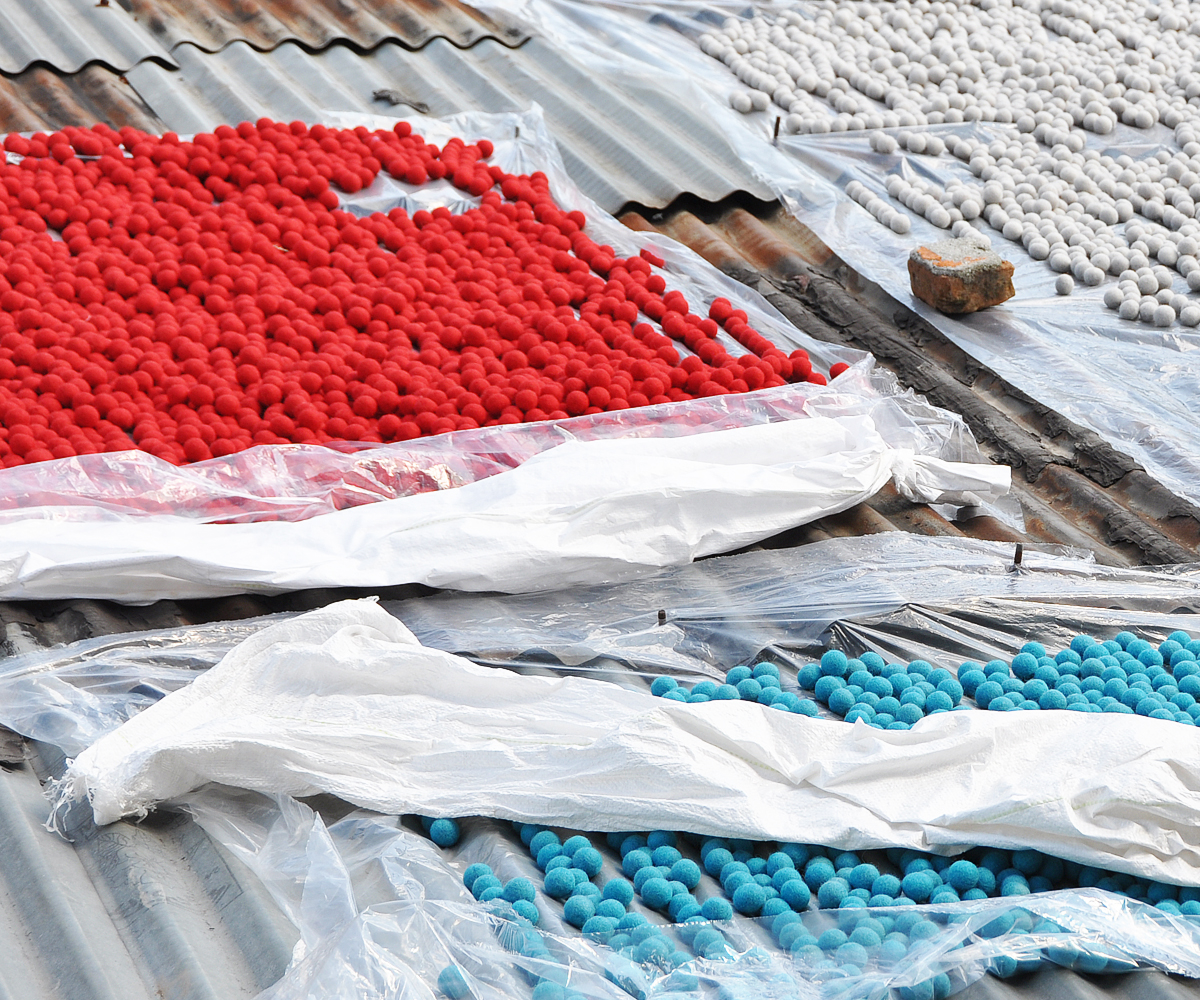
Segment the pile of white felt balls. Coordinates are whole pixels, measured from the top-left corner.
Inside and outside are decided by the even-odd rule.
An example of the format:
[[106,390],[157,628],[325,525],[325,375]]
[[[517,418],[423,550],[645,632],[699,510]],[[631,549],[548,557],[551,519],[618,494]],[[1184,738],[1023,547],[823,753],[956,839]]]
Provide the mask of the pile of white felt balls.
[[[1104,303],[1122,316],[1162,326],[1200,324],[1200,305],[1173,289],[1176,272],[1193,292],[1200,289],[1200,5],[1181,0],[975,0],[823,0],[800,9],[743,20],[732,18],[699,39],[701,50],[725,63],[749,89],[734,91],[729,103],[744,114],[776,107],[787,133],[866,132],[877,154],[952,155],[967,164],[977,182],[915,180],[894,172],[886,176],[885,197],[858,180],[849,182],[845,193],[899,235],[909,232],[911,219],[897,204],[958,237],[982,232],[985,223],[1057,272],[1056,291],[1069,295],[1076,283],[1102,285],[1106,273],[1119,279],[1104,295]],[[1107,137],[1119,124],[1149,131],[1136,157],[1119,153],[1116,140],[1088,140],[1088,133]],[[926,126],[964,122],[994,123],[983,138],[928,131]]]

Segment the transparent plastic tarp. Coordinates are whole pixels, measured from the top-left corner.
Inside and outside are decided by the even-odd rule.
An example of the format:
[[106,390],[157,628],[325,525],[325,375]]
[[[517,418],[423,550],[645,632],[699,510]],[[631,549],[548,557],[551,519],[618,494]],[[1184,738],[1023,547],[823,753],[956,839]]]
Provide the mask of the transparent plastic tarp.
[[[963,659],[1014,654],[1028,639],[1065,644],[1079,631],[1102,636],[1126,628],[1159,641],[1178,628],[1200,632],[1200,572],[1193,566],[1115,568],[1098,565],[1088,554],[1064,549],[1025,549],[1020,570],[1013,567],[1014,547],[1004,543],[893,532],[709,559],[619,585],[582,586],[549,593],[506,595],[442,593],[384,604],[423,644],[487,664],[530,673],[591,676],[645,691],[654,675],[668,674],[686,682],[722,677],[730,668],[764,656],[782,664],[808,662],[833,642],[851,653],[873,649],[886,656],[926,659],[954,670]],[[240,640],[285,615],[90,639],[7,659],[0,666],[0,723],[33,739],[57,744],[71,757],[134,714],[213,665]]]
[[[504,11],[572,50],[573,56],[620,85],[656,74],[660,87],[688,93],[731,137],[751,176],[767,187],[849,265],[929,321],[951,341],[1018,388],[1086,428],[1131,457],[1166,487],[1194,503],[1200,503],[1200,460],[1196,453],[1192,402],[1200,392],[1199,333],[1176,324],[1166,329],[1120,319],[1100,301],[1115,277],[1092,289],[1081,284],[1069,299],[1054,294],[1055,273],[981,221],[976,225],[990,237],[994,249],[1014,264],[1017,296],[999,307],[960,317],[945,316],[911,295],[906,261],[911,248],[949,235],[910,211],[911,233],[897,237],[844,193],[854,179],[897,209],[884,188],[890,174],[939,182],[972,177],[966,165],[947,152],[935,157],[900,151],[885,155],[871,151],[866,133],[774,136],[779,107],[743,116],[729,108],[728,94],[745,86],[721,63],[701,52],[694,40],[730,16],[742,17],[789,8],[804,10],[805,4],[729,4],[694,2],[642,4],[580,0],[480,0],[479,7]],[[1140,161],[1172,147],[1166,127],[1143,130],[1120,125],[1106,137],[1086,132],[1088,147],[1114,156],[1124,153]],[[1016,137],[1015,125],[978,124],[923,126],[920,130],[941,136]],[[1174,291],[1188,296],[1187,283],[1176,274]]]
[[[1051,964],[1093,973],[1155,968],[1183,976],[1200,977],[1200,924],[1094,888],[948,905],[842,911],[807,911],[800,920],[815,939],[826,931],[896,927],[899,915],[912,934],[893,933],[906,947],[870,953],[859,966],[833,961],[834,952],[779,948],[771,918],[735,917],[712,924],[670,925],[661,914],[634,903],[630,908],[658,928],[672,956],[639,962],[633,948],[623,953],[563,922],[561,906],[538,892],[536,928],[520,920],[508,902],[478,903],[463,886],[462,876],[469,863],[486,863],[504,880],[524,875],[540,887],[541,875],[527,856],[512,851],[513,835],[491,821],[467,821],[459,845],[444,851],[392,818],[356,812],[328,827],[307,807],[293,800],[264,798],[212,787],[181,803],[203,828],[261,879],[302,936],[283,978],[261,995],[265,999],[468,996],[483,1000],[557,996],[610,1000],[717,995],[737,998],[846,997],[880,1000],[896,989],[905,1000],[954,994],[990,971],[1001,977]],[[726,941],[723,958],[703,958],[699,942],[703,931]],[[697,893],[722,892],[707,876]],[[610,874],[611,858],[597,881]]]

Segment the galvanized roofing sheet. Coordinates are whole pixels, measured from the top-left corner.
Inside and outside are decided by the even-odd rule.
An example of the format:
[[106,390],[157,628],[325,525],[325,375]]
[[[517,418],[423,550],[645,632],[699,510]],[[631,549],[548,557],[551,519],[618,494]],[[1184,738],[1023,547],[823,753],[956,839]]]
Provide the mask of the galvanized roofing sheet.
[[517,45],[527,36],[519,27],[502,23],[456,0],[278,0],[272,3],[259,3],[248,0],[117,0],[167,50],[188,42],[213,53],[236,41],[245,41],[258,50],[268,50],[292,39],[311,49],[321,49],[337,41],[346,41],[367,50],[388,39],[416,49],[441,36],[458,46],[467,47],[488,36],[510,45]]
[[298,935],[254,876],[222,852],[189,818],[165,813],[143,824],[123,823],[99,829],[81,817],[70,844],[42,828],[49,808],[38,779],[62,769],[61,755],[52,747],[30,747],[30,760],[0,770],[0,920],[4,959],[0,964],[0,997],[76,1000],[230,1000],[257,995],[283,973]]
[[239,41],[214,54],[186,44],[172,50],[179,71],[146,61],[125,74],[143,101],[169,127],[183,134],[261,117],[317,121],[328,110],[405,114],[410,107],[438,116],[465,110],[499,112],[523,110],[540,103],[570,172],[580,187],[610,213],[629,202],[662,207],[686,191],[714,201],[740,189],[762,198],[771,197],[737,155],[728,138],[691,107],[647,85],[618,91],[550,44],[534,37],[516,50],[487,39],[465,51],[443,39],[435,39],[417,53],[388,41],[364,56],[340,43],[314,54],[291,41],[265,53]]
[[0,72],[13,75],[36,63],[42,63],[64,72],[74,72],[91,63],[102,63],[120,72],[145,59],[156,58],[172,65],[169,53],[136,20],[114,3],[103,0],[5,0],[0,5]]

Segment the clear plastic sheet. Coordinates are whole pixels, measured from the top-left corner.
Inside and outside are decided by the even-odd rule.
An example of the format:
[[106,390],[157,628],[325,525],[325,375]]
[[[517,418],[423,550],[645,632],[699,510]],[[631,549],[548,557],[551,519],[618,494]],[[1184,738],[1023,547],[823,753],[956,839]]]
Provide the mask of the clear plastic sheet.
[[[680,289],[694,309],[705,312],[714,298],[725,296],[746,310],[752,324],[781,347],[806,349],[820,370],[840,361],[854,366],[828,388],[804,383],[741,396],[719,397],[548,422],[454,432],[409,442],[379,445],[344,443],[329,447],[298,445],[260,446],[223,458],[178,468],[137,450],[61,459],[0,471],[0,520],[40,516],[58,519],[90,519],[167,513],[203,521],[297,520],[364,503],[464,485],[512,468],[534,455],[567,441],[674,434],[796,418],[826,404],[860,413],[887,398],[891,415],[876,420],[889,443],[951,460],[981,462],[974,440],[960,418],[899,389],[890,375],[873,371],[873,359],[861,352],[816,341],[799,331],[758,294],[716,270],[690,250],[665,237],[629,231],[582,194],[569,177],[537,106],[527,112],[503,114],[465,113],[438,120],[415,115],[404,118],[431,141],[444,142],[456,134],[470,141],[486,136],[494,142],[493,162],[509,171],[545,171],[558,204],[585,212],[590,236],[630,256],[647,247],[664,260],[668,286]],[[342,199],[345,208],[362,214],[436,200],[459,209],[466,205],[448,201],[444,186],[415,190],[382,176],[370,188]],[[400,118],[328,112],[327,124],[391,128]]]
[[889,445],[950,461],[982,462],[977,445],[961,418],[930,405],[909,390],[900,390],[891,374],[861,360],[831,385],[804,384],[569,419],[454,432],[397,444],[324,446],[300,445],[261,446],[220,459],[178,468],[140,451],[98,454],[17,467],[0,472],[0,523],[38,517],[60,520],[95,520],[163,514],[206,522],[246,522],[262,520],[300,520],[335,510],[472,483],[515,468],[533,456],[564,443],[634,437],[668,437],[818,416],[868,415]]
[[[728,107],[728,94],[744,86],[723,64],[699,51],[694,39],[729,16],[750,17],[760,9],[803,8],[803,4],[724,4],[682,0],[649,4],[579,0],[478,0],[476,5],[522,18],[530,28],[570,49],[575,58],[620,86],[639,86],[653,73],[660,87],[686,93],[726,130],[748,170],[846,262],[925,318],[955,344],[1021,390],[1092,431],[1137,462],[1166,487],[1194,503],[1200,503],[1200,461],[1195,448],[1193,401],[1200,395],[1199,332],[1176,325],[1166,329],[1120,319],[1100,301],[1115,277],[1092,289],[1081,285],[1069,299],[1054,295],[1055,273],[981,221],[976,225],[990,237],[994,249],[1014,264],[1017,296],[1001,306],[958,318],[943,315],[911,295],[906,262],[912,247],[949,235],[909,211],[912,231],[898,237],[843,193],[846,185],[856,179],[897,209],[904,208],[889,198],[883,184],[892,173],[944,182],[969,175],[968,167],[947,152],[936,158],[908,153],[876,154],[864,132],[773,137],[779,107],[743,116]],[[1123,152],[1138,160],[1156,155],[1171,132],[1162,126],[1147,131],[1120,126],[1105,137],[1086,132],[1088,146],[1115,156]],[[981,123],[970,125],[921,127],[934,135],[1015,136],[1015,126]],[[1175,291],[1188,296],[1187,283],[1175,275]]]
[[[769,919],[734,918],[717,924],[730,946],[725,961],[694,957],[687,936],[667,925],[663,931],[688,960],[677,968],[636,962],[565,926],[554,903],[538,893],[539,927],[520,924],[506,902],[476,903],[462,885],[462,871],[475,860],[489,864],[504,879],[538,875],[527,856],[515,855],[500,828],[488,821],[468,821],[458,847],[444,853],[391,818],[356,812],[328,827],[305,805],[286,798],[275,801],[210,786],[181,804],[200,825],[261,879],[302,936],[282,979],[260,995],[265,1000],[299,1000],[318,997],[439,996],[446,968],[456,966],[470,995],[481,1000],[528,998],[538,983],[547,981],[587,1000],[692,996],[713,991],[726,998],[844,997],[881,1000],[894,988],[906,1000],[956,993],[991,970],[1004,976],[1049,962],[1090,972],[1156,968],[1184,976],[1200,977],[1200,925],[1100,890],[1074,890],[907,910],[928,921],[924,937],[894,964],[873,959],[861,967],[821,968],[774,945]],[[803,919],[814,934],[843,923],[848,914],[810,911]],[[901,910],[850,910],[859,919],[896,916]],[[653,923],[664,918],[634,904]]]
[[291,616],[282,614],[239,620],[90,638],[57,647],[24,653],[0,660],[0,703],[4,704],[0,723],[25,737],[60,747],[67,756],[74,756],[145,708],[186,685],[218,662],[233,647],[269,624]]
[[[782,664],[806,662],[832,642],[852,653],[869,649],[908,660],[920,657],[953,669],[964,659],[1014,654],[1027,640],[1064,641],[1080,631],[1103,636],[1126,628],[1159,641],[1178,628],[1200,633],[1200,572],[1193,565],[1134,570],[1101,566],[1083,552],[1026,549],[1020,570],[1013,568],[1013,547],[1003,543],[894,533],[820,541],[800,548],[751,552],[705,560],[621,585],[591,586],[528,595],[441,594],[384,604],[423,644],[487,664],[525,672],[588,676],[644,690],[655,675],[666,674],[688,681],[721,677],[730,668],[764,655]],[[8,658],[0,667],[0,723],[27,737],[55,744],[71,756],[216,662],[237,642],[287,614],[264,618],[108,636]]]
[[[1080,630],[1129,627],[1152,636],[1200,626],[1193,609],[1200,607],[1200,573],[1195,566],[1126,569],[1101,566],[1085,553],[1064,549],[1025,549],[1020,569],[1015,568],[1012,544],[893,532],[821,541],[798,548],[752,552],[706,560],[617,587],[580,587],[554,593],[507,596],[443,594],[386,604],[426,644],[492,664],[604,676],[612,670],[696,679],[721,677],[731,667],[763,656],[794,665],[809,660],[837,636],[847,636],[848,647],[925,658],[954,669],[963,658],[990,651],[1017,650],[1029,638],[1068,638]],[[912,624],[912,616],[930,614],[930,633]]]

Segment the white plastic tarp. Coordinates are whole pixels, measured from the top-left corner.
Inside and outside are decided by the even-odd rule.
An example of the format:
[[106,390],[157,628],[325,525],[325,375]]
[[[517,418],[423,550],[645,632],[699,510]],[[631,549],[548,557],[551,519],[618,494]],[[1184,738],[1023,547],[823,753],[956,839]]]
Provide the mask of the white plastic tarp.
[[515,469],[456,489],[411,495],[294,522],[202,524],[168,515],[97,521],[30,517],[0,525],[0,594],[19,598],[102,597],[135,602],[317,587],[380,586],[414,582],[453,589],[527,591],[589,581],[621,579],[642,571],[736,548],[867,499],[893,477],[909,494],[934,500],[946,489],[995,496],[1008,490],[1007,467],[948,463],[887,446],[868,418],[810,418],[666,439],[625,439],[564,444],[532,458]]
[[847,848],[900,846],[951,853],[968,845],[1034,848],[1068,859],[1178,884],[1200,885],[1200,741],[1193,730],[1135,716],[962,712],[927,718],[909,731],[887,732],[777,712],[749,702],[669,703],[601,681],[524,676],[480,666],[419,644],[405,626],[371,601],[350,601],[271,625],[234,648],[216,667],[102,738],[74,760],[58,787],[59,808],[87,796],[99,824],[149,809],[211,781],[277,794],[306,795],[323,791],[383,813],[486,815],[593,830],[681,829],[703,834],[838,844]]

